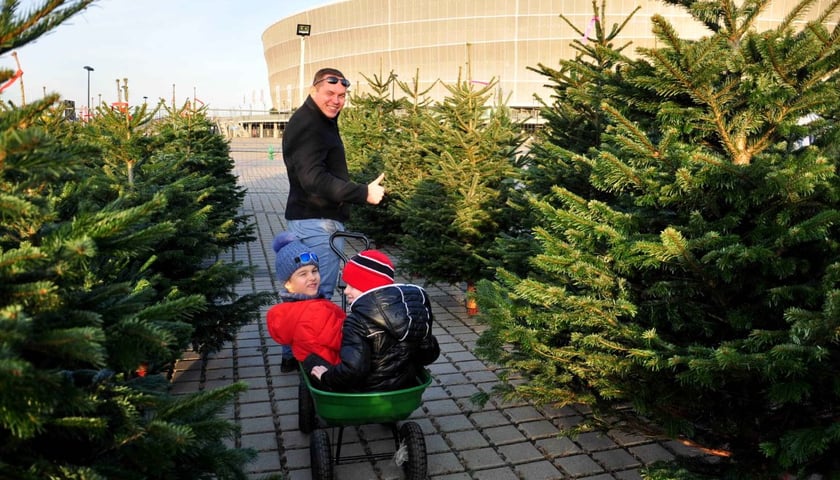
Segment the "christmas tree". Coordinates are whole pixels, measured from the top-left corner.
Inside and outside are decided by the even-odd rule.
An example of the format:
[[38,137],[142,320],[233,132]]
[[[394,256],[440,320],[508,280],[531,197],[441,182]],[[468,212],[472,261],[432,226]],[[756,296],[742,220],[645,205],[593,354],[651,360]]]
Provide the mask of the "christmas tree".
[[419,90],[419,72],[409,81],[400,81],[397,75],[392,72],[387,76],[365,77],[372,92],[352,97],[352,107],[343,110],[341,126],[352,179],[368,183],[384,172],[387,195],[379,205],[362,205],[355,207],[347,228],[364,233],[379,245],[394,245],[406,233],[403,229],[404,220],[399,204],[412,196],[417,183],[428,175],[425,161],[426,151],[422,125],[431,116],[430,101],[425,97],[432,86]]
[[494,80],[483,86],[461,79],[453,85],[444,84],[450,94],[442,102],[433,106],[431,116],[421,124],[424,153],[422,157],[425,174],[416,180],[410,196],[399,202],[398,207],[404,223],[403,230],[412,233],[401,238],[400,245],[403,249],[400,262],[409,272],[418,274],[430,281],[442,281],[452,284],[471,283],[486,276],[495,237],[508,229],[510,222],[505,206],[512,191],[517,188],[519,149],[524,140],[520,126],[513,121]]
[[[187,241],[208,240],[202,252],[217,252],[243,238],[242,223],[226,208],[215,207],[219,218],[201,201],[216,192],[232,201],[222,189],[233,178],[224,174],[211,181],[183,166],[191,153],[149,130],[144,130],[145,108],[114,112],[100,111],[100,120],[84,126],[60,120],[55,108],[60,96],[53,94],[28,105],[5,104],[0,112],[0,213],[0,353],[0,471],[4,477],[26,479],[59,478],[245,478],[243,467],[255,452],[229,447],[226,441],[236,433],[234,425],[219,415],[246,386],[238,382],[213,391],[178,397],[170,396],[163,366],[173,362],[194,336],[193,316],[213,308],[209,294],[181,287],[201,281],[196,274],[187,279],[197,260],[185,254],[162,266],[157,255],[173,251],[182,230]],[[91,3],[55,1],[20,15],[17,2],[7,2],[1,8],[3,43],[0,54],[39,37]],[[210,292],[232,291],[232,285],[222,283],[242,278],[236,265],[233,274],[218,275]],[[151,145],[156,141],[170,145],[172,158],[153,158]],[[0,72],[0,83],[10,78],[15,72]],[[198,230],[199,219],[206,221],[203,233]]]
[[605,126],[585,153],[580,143],[556,131],[557,147],[576,153],[575,163],[584,165],[567,185],[562,175],[547,193],[536,187],[529,204],[538,212],[533,233],[540,247],[526,277],[500,269],[496,280],[479,285],[479,304],[490,327],[480,339],[483,354],[525,375],[527,380],[509,384],[512,393],[552,404],[583,403],[592,406],[596,418],[615,426],[643,427],[675,437],[684,436],[727,454],[714,464],[715,478],[772,478],[782,472],[827,474],[838,471],[838,336],[840,316],[834,307],[840,263],[838,185],[836,157],[838,86],[838,3],[798,2],[775,28],[761,31],[756,19],[771,3],[763,0],[745,1],[673,1],[708,28],[708,36],[694,40],[683,39],[660,15],[652,18],[658,48],[637,49],[639,60],[619,59],[599,98]]

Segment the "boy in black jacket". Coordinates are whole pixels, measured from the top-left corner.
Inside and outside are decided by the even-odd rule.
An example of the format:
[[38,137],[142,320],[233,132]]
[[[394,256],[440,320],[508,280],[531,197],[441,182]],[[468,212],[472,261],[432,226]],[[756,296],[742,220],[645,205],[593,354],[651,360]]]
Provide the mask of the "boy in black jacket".
[[350,302],[350,311],[344,322],[339,364],[333,366],[313,353],[304,362],[304,368],[314,380],[317,389],[346,392],[363,392],[396,390],[416,385],[424,367],[435,361],[440,353],[440,347],[432,332],[433,317],[430,300],[424,289],[416,285],[394,283],[394,267],[390,259],[379,250],[365,250],[349,259],[341,275],[347,286],[345,293]]

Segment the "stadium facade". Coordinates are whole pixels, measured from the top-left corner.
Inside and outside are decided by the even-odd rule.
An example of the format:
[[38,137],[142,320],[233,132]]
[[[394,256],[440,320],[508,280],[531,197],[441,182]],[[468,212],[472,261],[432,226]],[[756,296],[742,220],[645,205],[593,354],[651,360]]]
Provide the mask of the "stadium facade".
[[[654,0],[607,0],[604,18],[594,17],[592,0],[342,0],[298,13],[282,19],[268,27],[262,35],[272,106],[281,112],[288,112],[299,105],[307,92],[315,72],[322,67],[339,68],[353,83],[351,88],[356,94],[371,90],[364,77],[386,79],[393,74],[401,81],[419,80],[418,91],[426,90],[438,81],[448,84],[466,80],[481,85],[495,80],[499,92],[511,107],[530,109],[537,106],[534,94],[546,99],[550,93],[544,86],[546,78],[528,69],[541,64],[556,68],[558,60],[575,57],[572,41],[588,39],[599,25],[609,30],[624,21],[636,7],[640,7],[623,31],[616,44],[632,43],[626,52],[631,53],[639,46],[655,46],[650,18],[658,13],[673,24],[684,38],[698,38],[708,32],[682,9]],[[759,16],[758,28],[763,30],[777,24],[796,2],[792,0],[776,0]],[[448,94],[446,88],[438,82],[427,94],[432,100],[440,100]],[[831,0],[819,0],[811,11],[820,12]],[[571,21],[573,28],[560,18],[561,14]]]

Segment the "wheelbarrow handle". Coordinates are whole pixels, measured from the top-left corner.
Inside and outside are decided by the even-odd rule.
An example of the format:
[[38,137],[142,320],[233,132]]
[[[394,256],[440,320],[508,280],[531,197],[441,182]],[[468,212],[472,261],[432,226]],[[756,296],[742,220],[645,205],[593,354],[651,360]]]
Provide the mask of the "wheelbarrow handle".
[[335,246],[335,239],[342,237],[343,238],[351,238],[361,240],[364,244],[364,250],[369,249],[371,244],[370,239],[362,233],[358,232],[336,231],[330,235],[329,243],[331,248],[345,264],[348,261],[348,257]]

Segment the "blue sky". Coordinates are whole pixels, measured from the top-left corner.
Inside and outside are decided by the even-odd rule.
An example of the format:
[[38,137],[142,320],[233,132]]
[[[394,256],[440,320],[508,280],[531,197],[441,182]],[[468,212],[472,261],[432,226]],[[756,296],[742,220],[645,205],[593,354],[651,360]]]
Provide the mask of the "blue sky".
[[[98,0],[92,5],[37,41],[17,50],[27,101],[43,97],[44,90],[61,94],[63,98],[77,101],[77,106],[86,105],[87,77],[86,65],[95,68],[90,74],[90,91],[95,105],[101,93],[102,102],[117,102],[117,79],[128,78],[129,98],[131,104],[141,104],[145,95],[150,102],[163,98],[170,104],[173,94],[173,83],[177,105],[194,95],[214,109],[264,108],[270,107],[269,87],[261,37],[266,28],[280,19],[303,10],[331,3],[336,0]],[[0,99],[20,104],[21,99],[20,85],[16,83],[5,90]],[[21,0],[20,11],[30,11],[45,0]],[[8,54],[0,58],[0,66],[16,69],[14,58]]]

